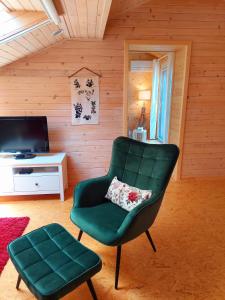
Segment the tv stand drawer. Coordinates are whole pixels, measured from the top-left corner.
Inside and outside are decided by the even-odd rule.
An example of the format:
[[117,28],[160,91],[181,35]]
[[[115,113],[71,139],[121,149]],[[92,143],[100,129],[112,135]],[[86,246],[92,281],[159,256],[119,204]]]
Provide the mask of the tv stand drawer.
[[35,157],[31,159],[17,160],[11,155],[0,155],[0,196],[26,195],[55,194],[60,194],[60,200],[64,202],[64,190],[68,187],[67,176],[67,162],[65,153],[49,153],[47,154],[40,154]]
[[14,188],[15,192],[25,192],[46,191],[59,191],[60,187],[59,176],[55,175],[47,176],[30,176],[32,177],[26,176],[21,176],[15,176],[14,179]]

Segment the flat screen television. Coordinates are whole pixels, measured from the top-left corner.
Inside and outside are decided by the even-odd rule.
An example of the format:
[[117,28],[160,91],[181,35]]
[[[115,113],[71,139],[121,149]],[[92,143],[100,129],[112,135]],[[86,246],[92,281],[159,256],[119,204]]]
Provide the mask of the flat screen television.
[[44,116],[33,116],[31,117],[0,117],[0,152],[3,152],[19,154],[17,158],[30,158],[36,156],[33,154],[49,152],[49,144],[48,133],[47,118]]

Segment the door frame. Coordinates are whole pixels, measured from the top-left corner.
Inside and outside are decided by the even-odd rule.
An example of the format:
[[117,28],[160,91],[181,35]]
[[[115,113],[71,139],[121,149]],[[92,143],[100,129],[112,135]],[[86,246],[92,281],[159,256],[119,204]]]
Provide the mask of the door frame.
[[[127,136],[128,116],[128,83],[129,61],[129,47],[132,45],[149,48],[145,51],[153,51],[164,52],[177,51],[183,49],[185,54],[184,57],[184,66],[183,74],[182,93],[181,112],[179,122],[179,131],[178,146],[180,150],[180,153],[176,168],[172,177],[176,180],[180,180],[182,176],[183,149],[184,147],[184,136],[186,119],[187,99],[188,94],[189,74],[190,66],[191,50],[192,42],[190,41],[172,40],[174,41],[166,40],[124,40],[124,71],[123,94],[123,135]],[[175,67],[173,72],[176,72]]]

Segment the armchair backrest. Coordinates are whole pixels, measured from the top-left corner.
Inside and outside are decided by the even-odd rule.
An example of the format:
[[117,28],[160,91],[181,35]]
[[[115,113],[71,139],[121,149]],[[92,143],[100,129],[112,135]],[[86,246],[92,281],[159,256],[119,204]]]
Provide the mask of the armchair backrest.
[[153,193],[162,193],[166,188],[176,163],[179,154],[179,150],[177,146],[172,144],[149,144],[136,141],[126,137],[118,137],[113,144],[112,157],[108,175],[112,178],[115,176],[121,181],[141,189],[148,189],[153,191]]

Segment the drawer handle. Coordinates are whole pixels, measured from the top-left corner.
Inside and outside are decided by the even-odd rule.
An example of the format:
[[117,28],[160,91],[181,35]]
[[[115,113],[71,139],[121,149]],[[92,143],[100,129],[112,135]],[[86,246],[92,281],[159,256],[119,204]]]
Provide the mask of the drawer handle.
[[35,183],[35,186],[39,186],[39,184],[37,183]]

